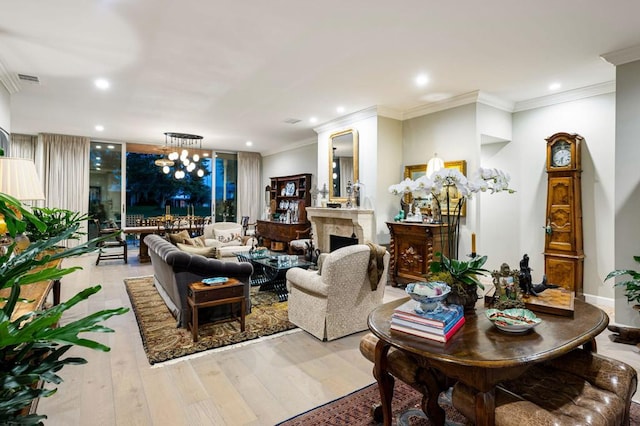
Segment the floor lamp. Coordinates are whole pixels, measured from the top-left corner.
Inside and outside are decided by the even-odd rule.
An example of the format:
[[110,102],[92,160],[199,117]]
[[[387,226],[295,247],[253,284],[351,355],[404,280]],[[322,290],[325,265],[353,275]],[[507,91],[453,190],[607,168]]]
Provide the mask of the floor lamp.
[[0,192],[7,194],[21,201],[34,200],[44,200],[45,198],[40,180],[37,173],[34,162],[28,159],[7,157],[0,157]]

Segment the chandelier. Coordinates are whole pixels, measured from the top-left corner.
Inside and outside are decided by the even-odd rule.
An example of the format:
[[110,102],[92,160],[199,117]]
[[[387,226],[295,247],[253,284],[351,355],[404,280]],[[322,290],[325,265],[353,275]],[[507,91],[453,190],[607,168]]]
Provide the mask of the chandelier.
[[170,132],[165,132],[165,145],[163,149],[163,157],[155,161],[155,165],[162,168],[163,173],[168,174],[172,172],[172,167],[174,168],[173,174],[176,179],[181,179],[185,178],[186,174],[195,172],[198,177],[204,177],[204,170],[199,165],[200,156],[197,152],[190,156],[189,149],[202,149],[202,136],[190,134]]

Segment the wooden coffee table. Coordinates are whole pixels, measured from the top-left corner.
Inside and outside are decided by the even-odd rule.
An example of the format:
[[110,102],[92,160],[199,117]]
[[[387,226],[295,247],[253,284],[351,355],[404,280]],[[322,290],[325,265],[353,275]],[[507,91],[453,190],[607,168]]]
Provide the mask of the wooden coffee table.
[[466,324],[445,344],[390,330],[390,320],[395,308],[408,299],[400,299],[375,308],[368,317],[369,328],[379,339],[375,351],[374,375],[377,379],[381,397],[383,422],[385,426],[391,426],[391,404],[394,378],[388,371],[388,353],[391,346],[409,353],[425,367],[425,373],[421,379],[428,390],[423,407],[433,424],[443,425],[445,421],[444,410],[438,405],[437,396],[457,380],[476,390],[475,405],[476,425],[488,426],[495,424],[495,389],[498,383],[518,378],[531,364],[540,363],[561,356],[580,346],[595,350],[595,337],[607,327],[609,318],[601,309],[576,299],[574,317],[538,313],[543,322],[530,332],[522,334],[512,334],[501,332],[485,317],[484,308],[478,308],[475,315],[466,315]]
[[221,305],[240,303],[240,316],[235,316],[218,322],[225,322],[239,320],[241,327],[241,331],[245,331],[245,317],[246,303],[244,295],[244,284],[234,278],[229,278],[227,282],[221,284],[209,285],[199,282],[189,284],[187,295],[187,300],[189,308],[191,320],[188,325],[191,329],[194,343],[198,341],[198,329],[199,325],[198,318],[198,313],[199,309]]

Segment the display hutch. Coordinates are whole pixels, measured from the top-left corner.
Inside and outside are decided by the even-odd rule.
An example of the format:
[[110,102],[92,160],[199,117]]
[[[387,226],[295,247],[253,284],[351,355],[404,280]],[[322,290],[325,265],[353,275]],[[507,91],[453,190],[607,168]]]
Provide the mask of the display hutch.
[[311,174],[301,174],[270,178],[269,197],[270,216],[269,220],[258,220],[257,225],[257,233],[263,240],[263,244],[273,250],[286,250],[290,241],[301,238],[302,231],[309,230],[311,226],[306,217],[306,207],[311,205]]

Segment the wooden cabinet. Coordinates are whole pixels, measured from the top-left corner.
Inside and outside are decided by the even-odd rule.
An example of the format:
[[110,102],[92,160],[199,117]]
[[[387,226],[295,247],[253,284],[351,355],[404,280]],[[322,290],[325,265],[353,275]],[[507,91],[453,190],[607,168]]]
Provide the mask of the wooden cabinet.
[[302,174],[293,176],[271,177],[270,194],[270,205],[272,220],[278,221],[284,215],[290,214],[292,219],[286,222],[297,223],[303,223],[307,222],[305,208],[311,205],[311,174]]
[[447,224],[430,224],[399,222],[386,222],[390,232],[390,252],[391,256],[390,263],[391,282],[392,286],[418,281],[427,281],[424,275],[428,273],[431,262],[435,260],[435,254],[443,251],[443,241],[446,252]]
[[269,189],[271,220],[257,220],[256,231],[258,236],[262,238],[265,245],[273,250],[287,250],[289,242],[298,238],[298,231],[303,231],[310,228],[310,224],[307,220],[306,207],[311,205],[311,174],[294,175],[270,178],[271,182]]

